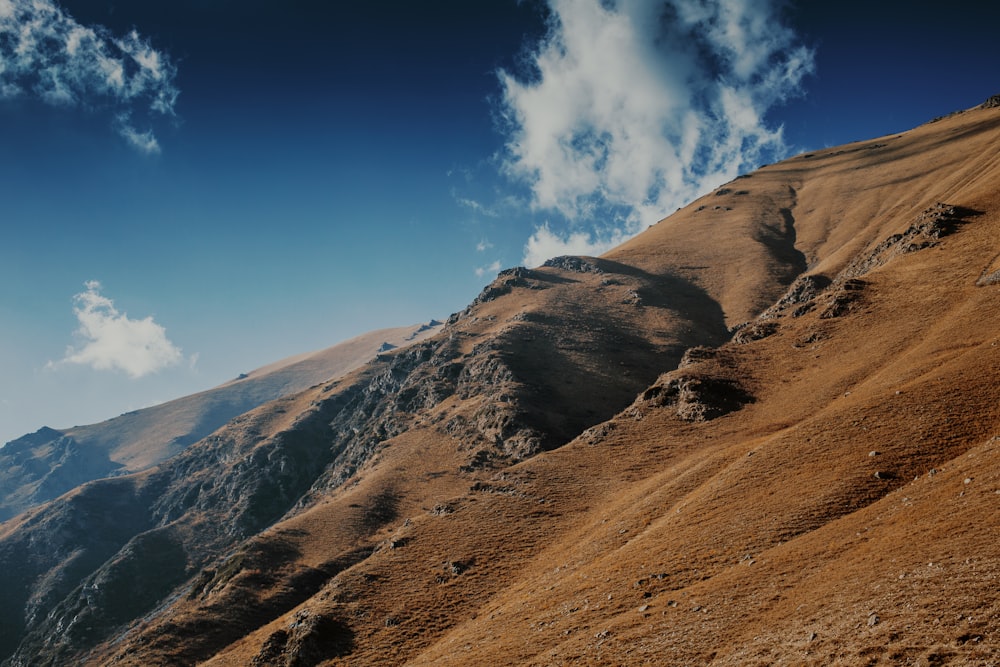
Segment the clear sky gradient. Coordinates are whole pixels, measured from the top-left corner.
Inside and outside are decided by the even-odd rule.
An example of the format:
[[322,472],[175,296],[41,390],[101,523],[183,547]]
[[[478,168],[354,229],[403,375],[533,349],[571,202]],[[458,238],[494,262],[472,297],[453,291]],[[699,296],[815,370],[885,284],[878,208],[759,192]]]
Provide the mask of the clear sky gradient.
[[1000,93],[998,10],[983,2],[834,2],[576,0],[335,3],[305,0],[280,3],[255,0],[0,0],[0,443],[36,429],[94,422],[212,386],[279,358],[327,346],[368,330],[443,318],[465,306],[500,269],[568,252],[598,252],[736,174],[793,153],[904,130]]

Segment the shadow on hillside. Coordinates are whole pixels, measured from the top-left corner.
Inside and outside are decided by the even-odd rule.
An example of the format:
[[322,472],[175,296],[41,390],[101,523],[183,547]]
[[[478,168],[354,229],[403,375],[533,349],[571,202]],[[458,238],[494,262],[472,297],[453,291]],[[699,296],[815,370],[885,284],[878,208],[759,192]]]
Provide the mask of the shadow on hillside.
[[[199,661],[212,656],[252,630],[266,625],[315,595],[334,577],[370,556],[374,548],[366,547],[346,551],[314,568],[295,563],[302,554],[297,545],[285,537],[281,535],[255,539],[214,568],[206,568],[195,580],[186,599],[197,604],[202,611],[191,623],[180,623],[168,629],[178,646],[183,646],[184,660]],[[299,619],[290,629],[276,631],[267,641],[261,655],[295,651],[299,661],[287,664],[313,664],[350,652],[353,646],[353,634],[344,623],[310,615],[306,621]],[[286,663],[259,656],[253,664],[265,665]]]
[[520,326],[501,337],[500,353],[524,389],[520,402],[523,422],[545,436],[544,450],[561,446],[595,424],[605,421],[626,407],[661,374],[676,368],[686,348],[697,346],[719,346],[730,338],[722,306],[700,287],[675,275],[654,275],[632,266],[601,258],[586,258],[591,271],[603,273],[606,281],[632,287],[633,302],[626,304],[600,301],[575,303],[557,312],[533,312]]
[[797,235],[794,216],[791,208],[781,208],[777,211],[781,217],[782,224],[764,225],[755,233],[754,239],[766,247],[771,256],[777,264],[780,282],[786,286],[791,284],[795,278],[807,271],[807,261],[805,255],[796,247]]

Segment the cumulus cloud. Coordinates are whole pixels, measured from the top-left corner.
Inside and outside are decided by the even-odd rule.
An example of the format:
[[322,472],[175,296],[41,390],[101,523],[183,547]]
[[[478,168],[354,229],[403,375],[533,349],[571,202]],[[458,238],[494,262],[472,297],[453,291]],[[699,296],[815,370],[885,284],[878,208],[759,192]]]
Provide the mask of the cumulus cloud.
[[96,281],[90,281],[85,284],[87,290],[74,296],[74,312],[80,325],[75,334],[84,342],[80,348],[69,347],[61,363],[85,365],[97,370],[120,370],[135,379],[178,364],[182,359],[182,351],[167,338],[165,329],[151,318],[133,319],[116,309],[113,301],[101,294],[101,284]]
[[541,265],[548,259],[563,255],[599,255],[624,242],[631,235],[622,229],[610,229],[599,235],[588,231],[575,230],[558,233],[552,230],[548,222],[536,229],[526,243],[524,249],[524,264],[532,267]]
[[146,116],[172,116],[179,92],[174,83],[176,68],[166,56],[155,49],[134,30],[123,37],[114,37],[104,26],[82,26],[50,0],[0,0],[0,98],[32,96],[52,105],[79,106],[111,109],[115,130],[128,142],[142,152],[155,153],[160,149],[151,129],[138,130],[132,122],[134,112],[141,112]]
[[715,186],[786,152],[781,127],[771,127],[764,121],[768,110],[800,91],[802,79],[813,70],[813,51],[799,44],[793,31],[782,23],[777,0],[549,0],[550,29],[530,55],[528,72],[499,71],[502,94],[500,114],[507,137],[503,162],[506,173],[530,186],[533,206],[560,215],[566,225],[547,224],[536,229],[525,248],[525,263],[534,266],[554,254],[598,253],[631,236]]

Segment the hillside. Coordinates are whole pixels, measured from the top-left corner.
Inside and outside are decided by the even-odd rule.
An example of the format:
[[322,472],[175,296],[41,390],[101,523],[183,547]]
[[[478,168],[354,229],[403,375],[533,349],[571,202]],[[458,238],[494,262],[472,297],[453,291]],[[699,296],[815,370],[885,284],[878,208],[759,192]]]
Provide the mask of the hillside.
[[103,477],[139,471],[166,460],[212,432],[233,418],[257,406],[339,376],[364,364],[384,348],[391,349],[422,340],[439,330],[440,322],[431,324],[380,330],[367,333],[326,349],[285,359],[250,372],[212,389],[151,407],[129,412],[101,423],[58,430],[46,427],[8,443],[0,451],[0,522],[29,507],[52,499],[86,482]]
[[1000,430],[1000,149],[1000,109],[986,104],[903,133],[799,156],[758,170],[716,190],[600,258],[561,257],[540,268],[507,270],[437,334],[404,350],[382,354],[353,372],[245,413],[170,459],[139,473],[92,482],[0,526],[0,651],[7,664],[221,665],[994,664],[1000,661]]

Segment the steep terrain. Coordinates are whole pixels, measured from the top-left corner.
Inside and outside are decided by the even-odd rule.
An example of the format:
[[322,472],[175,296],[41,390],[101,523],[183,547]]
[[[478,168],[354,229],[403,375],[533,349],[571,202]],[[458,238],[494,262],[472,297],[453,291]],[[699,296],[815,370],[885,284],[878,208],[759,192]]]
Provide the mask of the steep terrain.
[[9,665],[113,664],[117,665],[656,664],[997,664],[1000,660],[1000,400],[1000,263],[1000,109],[984,106],[893,136],[800,156],[759,170],[709,194],[601,258],[559,258],[536,270],[507,270],[437,335],[403,350],[384,354],[350,374],[244,414],[172,458],[141,473],[93,482],[0,526],[0,650]]
[[165,460],[209,434],[233,418],[269,401],[298,392],[359,367],[380,352],[422,340],[439,331],[440,322],[422,325],[373,331],[321,351],[299,355],[266,366],[212,389],[155,406],[130,412],[97,424],[58,430],[46,427],[8,443],[0,451],[0,522],[29,507],[52,499],[86,482],[103,477],[139,471]]

